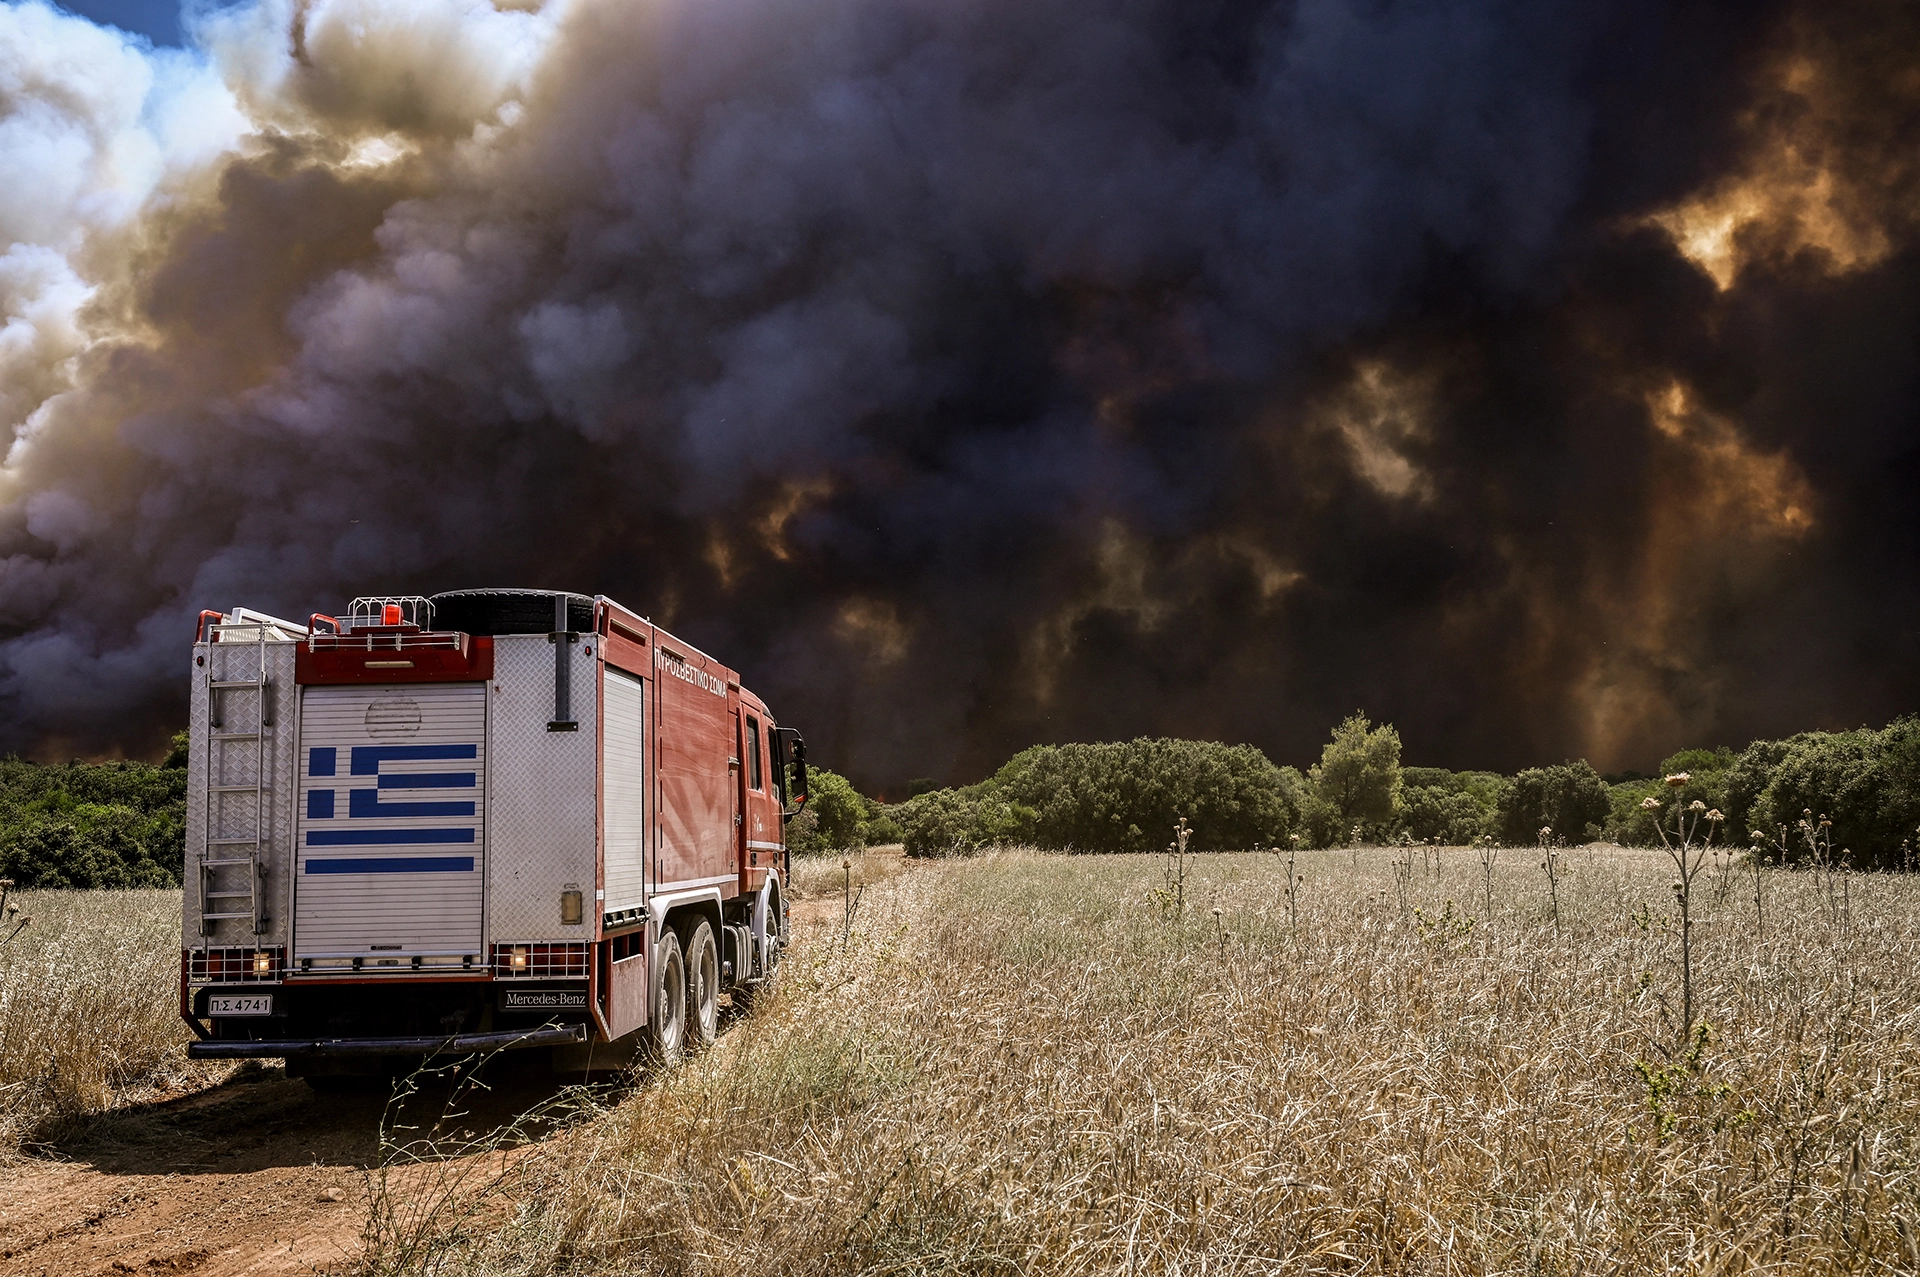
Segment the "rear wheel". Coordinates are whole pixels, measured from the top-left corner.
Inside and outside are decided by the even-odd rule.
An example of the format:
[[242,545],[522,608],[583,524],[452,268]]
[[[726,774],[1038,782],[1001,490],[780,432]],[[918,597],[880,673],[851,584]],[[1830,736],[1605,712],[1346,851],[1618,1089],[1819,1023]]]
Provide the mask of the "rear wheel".
[[762,972],[757,982],[740,984],[733,992],[735,1006],[747,1011],[771,995],[775,986],[787,934],[784,900],[770,882],[756,903],[754,918],[755,930],[764,936]]
[[649,1010],[648,1039],[657,1060],[663,1064],[674,1064],[681,1058],[685,1040],[687,1004],[685,964],[678,935],[669,929],[660,936],[653,959],[651,1004]]
[[711,1045],[717,1035],[718,1015],[719,969],[717,949],[709,922],[702,918],[693,929],[685,949],[687,999],[686,1014],[690,1043],[698,1048]]

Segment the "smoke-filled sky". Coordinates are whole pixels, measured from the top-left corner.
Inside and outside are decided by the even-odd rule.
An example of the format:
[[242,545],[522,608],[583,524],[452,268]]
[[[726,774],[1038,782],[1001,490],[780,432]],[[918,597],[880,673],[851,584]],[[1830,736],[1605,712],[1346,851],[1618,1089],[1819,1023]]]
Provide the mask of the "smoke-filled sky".
[[824,761],[885,792],[916,776],[972,780],[1027,743],[1167,734],[1251,742],[1300,764],[1353,708],[1398,724],[1412,762],[1506,768],[1582,755],[1604,770],[1648,766],[1674,748],[1886,719],[1920,703],[1920,17],[1911,4],[1496,0],[273,0],[189,9],[176,49],[32,1],[0,5],[0,413],[14,435],[0,482],[0,746],[44,756],[152,752],[186,715],[188,643],[200,608],[337,611],[351,595],[513,584],[609,593],[736,665]]

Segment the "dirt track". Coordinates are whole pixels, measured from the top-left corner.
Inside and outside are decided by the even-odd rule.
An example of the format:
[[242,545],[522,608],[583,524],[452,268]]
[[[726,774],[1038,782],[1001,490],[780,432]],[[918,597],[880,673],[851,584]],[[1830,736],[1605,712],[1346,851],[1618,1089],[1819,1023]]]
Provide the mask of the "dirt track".
[[0,1272],[65,1277],[70,1274],[194,1272],[211,1275],[307,1273],[337,1268],[355,1251],[367,1211],[364,1169],[372,1165],[382,1101],[373,1095],[320,1096],[276,1068],[244,1071],[221,1086],[184,1098],[115,1112],[41,1157],[0,1169]]
[[[339,1272],[352,1266],[368,1216],[369,1173],[376,1167],[385,1094],[319,1095],[275,1066],[242,1071],[220,1086],[179,1099],[124,1109],[93,1122],[84,1133],[0,1172],[0,1274],[42,1275],[194,1272],[202,1277]],[[543,1072],[495,1077],[490,1093],[463,1092],[459,1107],[465,1115],[450,1140],[501,1130],[554,1094],[560,1085]],[[449,1090],[429,1087],[396,1113],[395,1121],[428,1125],[445,1110]]]
[[[218,1087],[173,1099],[115,1110],[34,1157],[0,1167],[0,1276],[81,1277],[192,1272],[199,1277],[254,1277],[339,1272],[352,1266],[368,1216],[368,1172],[376,1167],[383,1094],[319,1095],[275,1066],[243,1068]],[[555,1083],[530,1080],[503,1084],[470,1114],[468,1131],[506,1124],[554,1092]],[[841,915],[838,894],[795,903],[794,921],[803,930]],[[435,1095],[418,1102],[436,1106]]]

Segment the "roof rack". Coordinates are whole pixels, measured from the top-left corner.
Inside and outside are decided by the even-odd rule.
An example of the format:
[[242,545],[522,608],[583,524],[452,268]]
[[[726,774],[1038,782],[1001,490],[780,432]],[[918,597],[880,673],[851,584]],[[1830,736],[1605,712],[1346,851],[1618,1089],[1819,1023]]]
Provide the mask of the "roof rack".
[[452,632],[437,632],[430,629],[435,606],[423,596],[364,596],[353,599],[346,624],[331,615],[316,613],[309,619],[306,636],[309,650],[395,650],[429,648],[462,648],[463,635]]
[[435,605],[425,596],[362,596],[354,599],[350,604],[348,624],[354,630],[399,624],[411,625],[423,630],[431,629]]

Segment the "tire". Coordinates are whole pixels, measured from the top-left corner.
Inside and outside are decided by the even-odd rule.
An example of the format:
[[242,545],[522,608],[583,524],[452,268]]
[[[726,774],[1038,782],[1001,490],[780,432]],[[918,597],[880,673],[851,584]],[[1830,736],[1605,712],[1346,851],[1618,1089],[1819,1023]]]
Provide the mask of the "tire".
[[784,897],[775,890],[769,890],[765,903],[766,915],[764,923],[767,940],[767,947],[765,971],[757,982],[739,984],[732,993],[735,1006],[743,1010],[749,1010],[770,997],[777,983],[777,978],[787,938],[787,920]]
[[[433,628],[482,635],[551,633],[554,628],[555,591],[500,589],[481,589],[444,592],[430,598],[434,608]],[[593,627],[593,599],[586,595],[568,594],[568,629],[589,632]]]
[[655,1059],[663,1066],[679,1062],[685,1046],[687,1014],[686,973],[683,955],[678,935],[670,929],[661,935],[653,961],[651,997],[647,1029],[648,1041]]
[[717,949],[709,921],[702,919],[697,922],[685,944],[687,1037],[689,1044],[697,1049],[712,1045],[717,1034],[718,1021],[719,967]]

